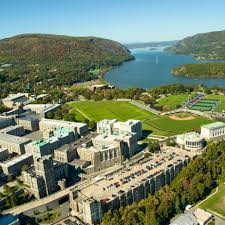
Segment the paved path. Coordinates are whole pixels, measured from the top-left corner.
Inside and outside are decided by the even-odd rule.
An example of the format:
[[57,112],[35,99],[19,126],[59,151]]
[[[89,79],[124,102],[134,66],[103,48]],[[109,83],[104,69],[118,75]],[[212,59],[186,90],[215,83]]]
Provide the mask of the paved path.
[[140,108],[150,112],[158,116],[159,114],[160,116],[161,112],[150,107],[140,103],[136,101],[130,101],[130,103]]
[[[219,225],[225,225],[225,218],[224,216],[212,210],[208,209],[206,209],[206,210],[216,216],[216,225],[218,224]],[[210,195],[206,198],[197,204],[195,207],[197,207],[204,202],[213,196],[219,191],[219,187],[217,187],[215,192]],[[220,219],[221,217],[222,219]],[[223,218],[224,220],[222,220]]]
[[204,202],[210,198],[218,192],[219,187],[217,187],[215,192],[210,195],[206,198],[197,204],[195,207],[197,207]]
[[80,114],[86,118],[91,121],[92,119],[83,112],[76,107],[76,109]]

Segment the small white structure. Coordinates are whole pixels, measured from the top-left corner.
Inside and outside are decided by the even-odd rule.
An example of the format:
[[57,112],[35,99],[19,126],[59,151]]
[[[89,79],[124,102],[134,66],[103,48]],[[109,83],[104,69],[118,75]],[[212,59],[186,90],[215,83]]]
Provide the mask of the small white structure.
[[194,215],[197,219],[199,223],[199,225],[203,225],[207,224],[209,224],[207,223],[213,219],[213,215],[210,213],[203,210],[199,208],[194,211],[193,212]]
[[189,151],[197,152],[198,151],[202,150],[203,146],[203,137],[201,137],[199,133],[195,132],[188,132],[190,133],[181,134],[183,135],[178,135],[176,139],[176,143],[181,147]]
[[225,138],[225,123],[223,122],[213,122],[215,123],[208,124],[201,127],[201,137],[205,139],[206,140],[217,140]]

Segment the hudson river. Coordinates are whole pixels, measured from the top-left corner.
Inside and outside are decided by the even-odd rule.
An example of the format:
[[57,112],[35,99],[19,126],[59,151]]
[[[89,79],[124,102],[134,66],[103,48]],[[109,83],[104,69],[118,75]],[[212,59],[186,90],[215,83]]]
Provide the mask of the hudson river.
[[109,82],[113,85],[117,87],[124,88],[135,87],[148,88],[155,87],[168,84],[178,83],[201,84],[205,84],[209,86],[221,86],[225,87],[225,79],[209,78],[189,78],[174,76],[169,71],[174,67],[181,64],[192,63],[198,63],[200,62],[187,55],[175,55],[171,53],[163,51],[162,49],[155,50],[141,49],[134,49],[130,52],[135,56],[135,60],[123,63],[121,66],[117,67],[106,74],[104,79]]

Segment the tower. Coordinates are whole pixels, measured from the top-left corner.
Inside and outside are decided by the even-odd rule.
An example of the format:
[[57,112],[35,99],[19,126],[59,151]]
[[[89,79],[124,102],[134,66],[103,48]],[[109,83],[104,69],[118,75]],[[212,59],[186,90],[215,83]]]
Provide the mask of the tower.
[[47,195],[49,195],[57,191],[58,188],[57,183],[55,176],[53,161],[52,157],[51,155],[47,155],[37,159],[35,159],[35,167],[36,175],[43,177],[44,180],[46,185],[46,191]]

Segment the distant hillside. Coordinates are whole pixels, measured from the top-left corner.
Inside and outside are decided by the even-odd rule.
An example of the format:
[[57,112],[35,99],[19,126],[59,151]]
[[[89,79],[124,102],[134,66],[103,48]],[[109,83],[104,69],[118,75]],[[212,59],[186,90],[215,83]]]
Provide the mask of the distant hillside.
[[172,51],[178,54],[193,54],[196,58],[201,59],[225,59],[225,30],[223,31],[219,31],[211,32],[207,33],[197,34],[193,36],[185,38],[174,45],[168,48],[168,50]]
[[3,82],[7,85],[13,83],[14,87],[21,87],[21,82],[23,82],[23,88],[27,84],[33,87],[40,85],[45,87],[54,86],[69,85],[78,82],[89,80],[96,77],[96,73],[90,72],[95,70],[102,72],[102,73],[111,67],[120,64],[125,61],[133,59],[133,57],[127,48],[117,42],[105,39],[93,37],[73,37],[56,35],[40,34],[26,34],[0,40],[0,66],[5,63],[12,64],[12,66],[0,70],[0,74],[1,86]]
[[225,77],[225,62],[210,62],[208,63],[190,64],[181,65],[176,67],[171,70],[171,73],[174,75],[179,75],[189,77],[217,77],[215,78]]
[[162,47],[166,46],[173,45],[177,42],[175,39],[174,41],[170,41],[154,42],[139,43],[135,43],[125,44],[126,47],[130,49],[137,48],[144,48],[151,47],[149,48],[154,47]]

